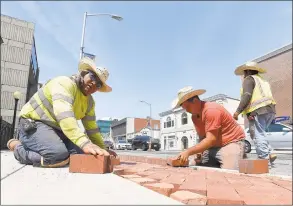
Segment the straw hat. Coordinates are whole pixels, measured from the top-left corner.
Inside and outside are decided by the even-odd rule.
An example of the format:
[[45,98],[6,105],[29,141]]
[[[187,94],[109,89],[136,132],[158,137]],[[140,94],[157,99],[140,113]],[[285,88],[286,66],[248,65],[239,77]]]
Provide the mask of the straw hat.
[[190,86],[188,86],[183,88],[178,91],[178,94],[176,99],[172,101],[172,107],[173,109],[177,108],[183,103],[189,99],[195,96],[198,96],[203,94],[207,91],[203,89],[195,90]]
[[106,84],[106,82],[109,76],[109,73],[107,69],[102,67],[98,67],[96,66],[94,61],[91,59],[87,57],[83,57],[80,61],[78,67],[79,72],[81,72],[85,70],[89,70],[95,73],[98,77],[103,83],[103,86],[97,91],[104,92],[111,92],[112,90],[112,88]]
[[259,72],[260,73],[266,73],[266,70],[262,68],[260,68],[256,62],[247,62],[247,63],[241,66],[237,67],[235,71],[234,70],[235,75],[244,75],[244,71],[247,70],[254,70]]

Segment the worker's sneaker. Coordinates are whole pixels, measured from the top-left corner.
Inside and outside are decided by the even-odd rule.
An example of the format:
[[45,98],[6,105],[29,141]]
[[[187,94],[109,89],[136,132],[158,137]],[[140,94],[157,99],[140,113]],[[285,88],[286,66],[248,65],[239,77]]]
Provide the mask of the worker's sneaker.
[[277,159],[277,155],[275,154],[271,154],[270,153],[269,158],[270,163],[272,163]]
[[14,151],[15,147],[20,144],[22,143],[17,139],[10,139],[7,143],[7,148],[12,151]]

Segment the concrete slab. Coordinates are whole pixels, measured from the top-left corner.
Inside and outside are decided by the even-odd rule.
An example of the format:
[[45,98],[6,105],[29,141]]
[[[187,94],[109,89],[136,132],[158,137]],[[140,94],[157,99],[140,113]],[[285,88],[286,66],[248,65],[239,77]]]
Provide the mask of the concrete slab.
[[[31,166],[27,166],[1,181],[1,203],[4,205],[12,204],[13,205],[40,205],[44,204],[49,205],[61,204],[66,205],[86,205],[91,204],[96,205],[100,204],[107,205],[113,204],[120,205],[184,205],[179,202],[143,187],[126,179],[120,177],[113,174],[77,174],[69,173],[68,168],[58,168],[54,169],[48,168],[35,168]],[[17,194],[17,198],[15,198],[15,194]]]
[[1,150],[1,180],[12,174],[20,169],[21,169],[26,166],[19,163],[15,159],[13,153],[11,151],[7,151],[3,150],[2,152]]

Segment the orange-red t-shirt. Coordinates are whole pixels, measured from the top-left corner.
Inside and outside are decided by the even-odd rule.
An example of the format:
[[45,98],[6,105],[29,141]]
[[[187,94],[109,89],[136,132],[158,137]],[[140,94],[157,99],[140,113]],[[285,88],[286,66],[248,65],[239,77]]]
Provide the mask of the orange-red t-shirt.
[[217,103],[213,102],[202,102],[202,114],[201,118],[197,118],[196,116],[192,116],[192,120],[199,136],[199,137],[204,138],[207,132],[219,129],[218,132],[216,147],[221,147],[226,145],[232,142],[236,142],[237,141],[245,138],[245,134],[243,129],[236,121],[228,111],[222,106]]

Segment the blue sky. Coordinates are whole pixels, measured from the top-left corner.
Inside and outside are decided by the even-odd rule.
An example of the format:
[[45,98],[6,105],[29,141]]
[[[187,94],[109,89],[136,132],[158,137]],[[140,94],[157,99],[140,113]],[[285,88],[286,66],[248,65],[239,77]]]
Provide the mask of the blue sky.
[[124,20],[119,22],[106,17],[88,17],[85,38],[85,52],[97,54],[97,65],[109,68],[110,75],[108,83],[114,88],[112,93],[100,93],[94,94],[97,117],[146,117],[149,113],[149,107],[138,100],[144,100],[152,104],[153,117],[159,118],[158,114],[171,108],[171,102],[176,96],[178,90],[185,86],[192,86],[199,89],[203,88],[208,92],[202,96],[206,97],[222,93],[239,99],[240,79],[234,75],[235,67],[245,62],[258,57],[292,42],[292,2],[264,2],[195,2],[107,2],[72,2],[68,1],[62,2],[53,1],[47,2],[1,1],[1,13],[35,23],[35,37],[40,71],[40,81],[42,82],[59,75],[70,75],[76,73],[78,64],[83,18],[83,12],[96,13],[112,13],[122,16]]

